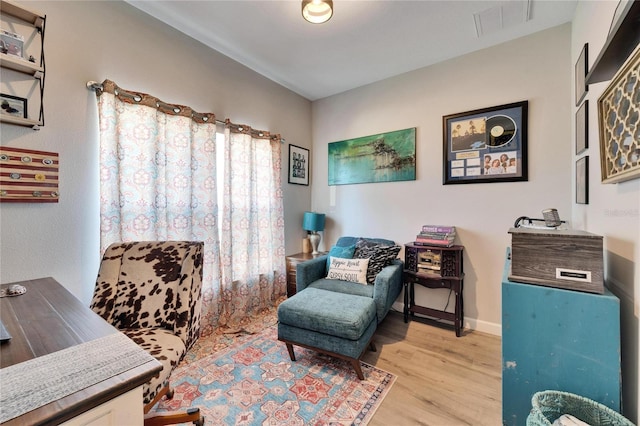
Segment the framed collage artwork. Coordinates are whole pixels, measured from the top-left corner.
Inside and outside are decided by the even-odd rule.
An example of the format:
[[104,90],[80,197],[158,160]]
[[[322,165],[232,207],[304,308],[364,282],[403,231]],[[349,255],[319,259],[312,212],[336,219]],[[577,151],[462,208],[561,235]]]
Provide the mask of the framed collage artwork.
[[528,181],[527,144],[527,130],[528,100],[498,106],[443,116],[443,184],[482,183],[524,181]]

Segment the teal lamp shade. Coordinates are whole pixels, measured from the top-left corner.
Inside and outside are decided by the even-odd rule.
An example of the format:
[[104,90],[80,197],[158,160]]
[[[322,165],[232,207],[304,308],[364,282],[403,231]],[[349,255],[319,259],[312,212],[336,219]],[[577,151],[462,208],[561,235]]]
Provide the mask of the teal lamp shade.
[[319,231],[323,231],[325,226],[325,214],[318,213],[312,212],[305,212],[303,218],[303,229],[307,231],[311,231],[315,232]]
[[303,218],[303,229],[311,232],[309,235],[309,239],[312,249],[312,254],[315,255],[319,254],[318,250],[318,246],[320,242],[321,236],[316,232],[324,230],[325,222],[325,214],[318,213],[312,212],[305,212]]

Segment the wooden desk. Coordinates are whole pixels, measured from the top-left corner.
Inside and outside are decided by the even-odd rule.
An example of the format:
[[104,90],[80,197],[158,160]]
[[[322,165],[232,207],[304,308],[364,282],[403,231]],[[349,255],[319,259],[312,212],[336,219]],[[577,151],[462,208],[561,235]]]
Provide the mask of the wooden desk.
[[[0,345],[0,367],[3,368],[76,345],[119,332],[77,299],[62,286],[52,278],[44,278],[11,284],[19,284],[27,287],[27,292],[20,296],[0,298],[0,315],[12,339]],[[130,370],[3,423],[3,425],[15,425],[58,424],[75,417],[142,386],[162,368],[160,363],[154,360]],[[139,416],[141,420],[143,408],[142,393],[140,389]]]

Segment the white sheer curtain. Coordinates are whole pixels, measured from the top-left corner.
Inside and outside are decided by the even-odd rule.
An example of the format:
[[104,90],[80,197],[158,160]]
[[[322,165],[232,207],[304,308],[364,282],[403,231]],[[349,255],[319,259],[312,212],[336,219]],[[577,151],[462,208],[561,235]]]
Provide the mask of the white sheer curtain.
[[[205,242],[203,289],[202,335],[206,335],[219,325],[234,326],[257,310],[271,306],[277,297],[285,293],[284,241],[283,207],[280,180],[280,136],[252,130],[245,126],[226,125],[224,149],[218,150],[216,144],[216,122],[214,114],[200,114],[185,106],[167,104],[152,96],[121,89],[107,79],[97,92],[100,124],[101,236],[101,251],[114,242],[152,240],[196,240]],[[218,164],[224,164],[224,185],[217,180]],[[218,191],[222,191],[222,206],[218,205]],[[225,153],[220,162],[216,155],[216,151]]]

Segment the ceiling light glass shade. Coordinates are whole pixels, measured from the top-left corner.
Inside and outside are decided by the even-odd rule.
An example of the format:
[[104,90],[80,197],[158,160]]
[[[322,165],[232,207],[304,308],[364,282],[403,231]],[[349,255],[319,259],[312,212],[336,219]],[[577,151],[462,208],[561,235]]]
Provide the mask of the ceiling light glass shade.
[[333,0],[302,0],[302,14],[305,20],[311,23],[317,24],[326,22],[332,17],[333,11]]

